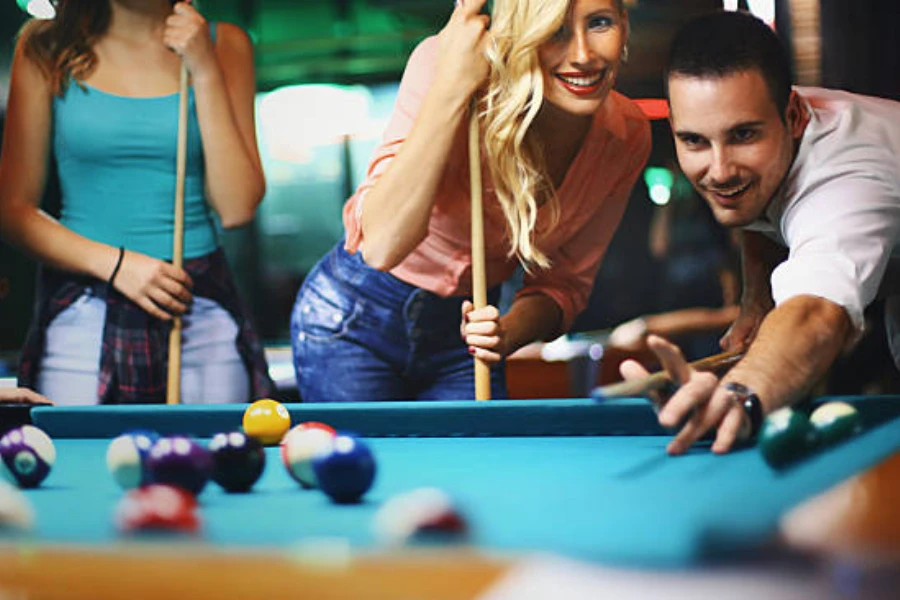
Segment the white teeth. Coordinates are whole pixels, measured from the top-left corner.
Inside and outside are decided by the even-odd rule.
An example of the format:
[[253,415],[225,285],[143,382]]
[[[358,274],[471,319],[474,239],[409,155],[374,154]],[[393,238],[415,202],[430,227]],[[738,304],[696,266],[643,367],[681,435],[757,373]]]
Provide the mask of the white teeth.
[[738,195],[743,192],[748,188],[750,184],[749,183],[739,188],[735,189],[731,191],[719,190],[711,189],[716,194],[725,197],[733,197]]
[[571,85],[583,87],[589,87],[595,85],[601,81],[603,77],[602,73],[593,77],[568,77],[560,75],[557,75],[561,80]]

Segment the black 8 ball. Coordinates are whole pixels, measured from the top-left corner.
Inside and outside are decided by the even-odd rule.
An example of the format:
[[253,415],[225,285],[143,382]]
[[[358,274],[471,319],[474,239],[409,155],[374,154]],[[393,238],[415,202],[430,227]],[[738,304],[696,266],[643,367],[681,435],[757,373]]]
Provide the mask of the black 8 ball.
[[259,441],[238,431],[216,434],[211,440],[208,447],[213,457],[212,479],[228,492],[246,492],[250,490],[260,477],[265,467],[265,450]]

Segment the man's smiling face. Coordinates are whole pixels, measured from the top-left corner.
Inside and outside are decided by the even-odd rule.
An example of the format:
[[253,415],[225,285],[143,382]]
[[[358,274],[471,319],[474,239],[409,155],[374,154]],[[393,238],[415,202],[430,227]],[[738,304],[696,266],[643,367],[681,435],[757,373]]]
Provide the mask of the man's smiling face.
[[804,121],[798,96],[793,92],[785,115],[780,115],[760,71],[753,69],[720,76],[696,77],[673,73],[669,80],[670,119],[679,162],[684,173],[708,203],[718,221],[728,227],[748,225],[760,217],[790,169],[795,150],[795,143],[802,135]]

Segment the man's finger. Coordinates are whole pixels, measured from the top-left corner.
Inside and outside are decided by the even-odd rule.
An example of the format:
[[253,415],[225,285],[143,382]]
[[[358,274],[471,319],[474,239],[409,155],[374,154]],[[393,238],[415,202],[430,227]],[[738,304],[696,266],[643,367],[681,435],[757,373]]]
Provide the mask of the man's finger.
[[663,427],[672,428],[676,427],[705,405],[709,400],[718,381],[717,377],[710,373],[693,373],[690,379],[681,386],[660,411],[659,422]]
[[645,378],[650,374],[648,370],[641,365],[638,361],[632,359],[628,359],[620,363],[619,369],[620,373],[625,380],[633,380]]
[[715,441],[711,449],[716,453],[725,453],[729,451],[737,440],[745,422],[743,411],[736,407],[732,407],[725,416],[718,429]]
[[691,375],[692,370],[685,359],[680,349],[675,345],[661,337],[654,335],[650,335],[647,339],[647,345],[654,353],[660,361],[662,367],[669,373],[669,377],[677,384],[681,384],[689,380]]

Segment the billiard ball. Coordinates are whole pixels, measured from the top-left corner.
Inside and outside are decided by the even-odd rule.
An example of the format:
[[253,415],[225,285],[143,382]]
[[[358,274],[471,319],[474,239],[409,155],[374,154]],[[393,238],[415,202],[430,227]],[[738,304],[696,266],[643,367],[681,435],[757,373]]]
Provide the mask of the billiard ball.
[[38,486],[48,475],[54,463],[56,456],[55,448],[49,436],[38,428],[31,425],[25,425],[8,431],[0,440],[0,468],[7,480],[23,488],[32,488]]
[[157,484],[152,484],[133,489],[126,493],[119,502],[116,507],[113,519],[118,530],[122,533],[128,533],[146,530],[163,530],[188,533],[195,533],[200,529],[201,523],[197,508],[197,503],[193,494],[179,487]]
[[159,437],[155,432],[143,430],[136,430],[121,434],[112,440],[108,447],[106,455],[106,463],[109,471],[118,485],[125,490],[130,489],[150,483],[149,472],[146,465],[150,450]]
[[442,490],[435,488],[420,488],[393,497],[383,504],[377,512],[373,523],[373,527],[376,538],[383,543],[394,545],[427,542],[456,542],[465,540],[469,532],[468,523],[449,495]]
[[290,476],[306,489],[318,487],[312,461],[318,455],[330,450],[332,441],[336,434],[335,429],[323,423],[310,421],[299,424],[292,428],[282,439],[280,450],[281,459]]
[[335,502],[341,504],[358,502],[371,486],[376,475],[376,462],[370,449],[362,440],[347,434],[338,434],[333,439],[329,450],[316,456],[313,460],[313,467],[319,487]]
[[153,446],[146,461],[152,483],[169,485],[179,487],[197,495],[202,491],[210,477],[212,470],[212,458],[208,450],[187,437],[183,436],[161,437]]
[[816,446],[816,433],[809,420],[804,414],[789,407],[785,407],[767,415],[759,434],[758,443],[762,456],[769,465],[776,468],[782,467],[801,458],[811,451]]
[[26,496],[17,488],[5,482],[0,481],[0,530],[16,529],[25,531],[33,529],[35,518],[34,510]]
[[262,399],[251,404],[244,413],[242,422],[244,432],[249,436],[256,438],[264,445],[273,445],[279,443],[284,435],[290,428],[290,416],[286,408],[279,402],[269,399]]
[[212,479],[228,492],[248,492],[258,480],[263,472],[265,465],[265,450],[259,441],[241,432],[217,433],[210,442],[208,448],[212,456],[213,465],[212,472]]
[[837,401],[831,401],[823,404],[814,410],[810,417],[810,422],[817,433],[818,442],[822,445],[831,445],[860,432],[862,428],[861,418],[855,407],[848,403]]

